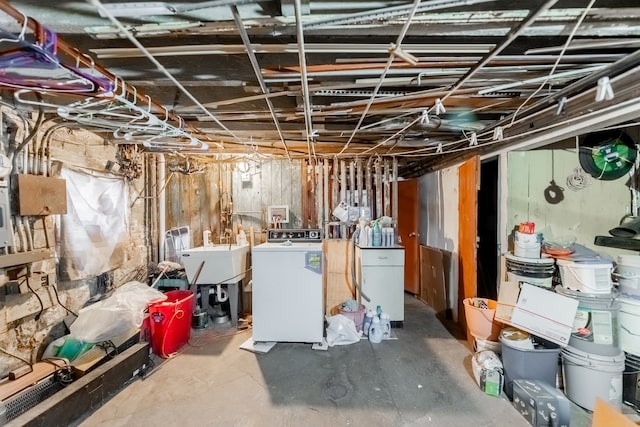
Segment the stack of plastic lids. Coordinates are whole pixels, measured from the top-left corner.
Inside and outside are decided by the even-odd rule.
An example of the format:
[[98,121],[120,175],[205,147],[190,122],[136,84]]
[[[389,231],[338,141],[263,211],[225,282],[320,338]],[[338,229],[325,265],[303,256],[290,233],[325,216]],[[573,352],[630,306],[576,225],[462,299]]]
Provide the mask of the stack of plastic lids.
[[552,281],[555,270],[555,262],[553,258],[529,258],[519,257],[509,253],[505,254],[507,275],[508,280],[514,282],[524,282],[536,286],[547,288],[552,288]]

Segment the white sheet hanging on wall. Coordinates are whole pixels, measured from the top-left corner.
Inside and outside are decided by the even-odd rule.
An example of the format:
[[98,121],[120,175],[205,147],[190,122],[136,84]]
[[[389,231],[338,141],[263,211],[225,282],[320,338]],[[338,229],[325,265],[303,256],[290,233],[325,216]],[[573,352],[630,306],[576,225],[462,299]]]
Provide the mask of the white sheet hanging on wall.
[[124,249],[128,239],[128,223],[129,213],[127,191],[124,179],[94,172],[89,172],[62,166],[59,177],[66,179],[68,214],[60,216],[60,257],[61,271],[70,281],[93,277],[121,266],[124,260]]

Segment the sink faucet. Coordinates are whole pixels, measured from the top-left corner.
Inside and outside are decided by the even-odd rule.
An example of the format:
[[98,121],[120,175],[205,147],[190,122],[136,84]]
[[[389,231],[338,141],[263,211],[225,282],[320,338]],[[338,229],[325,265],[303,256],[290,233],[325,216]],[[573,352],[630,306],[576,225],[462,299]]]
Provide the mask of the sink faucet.
[[231,249],[232,239],[231,240],[232,234],[232,232],[230,228],[225,228],[224,232],[221,236],[220,239],[220,243],[222,244],[224,239],[229,245],[229,250]]

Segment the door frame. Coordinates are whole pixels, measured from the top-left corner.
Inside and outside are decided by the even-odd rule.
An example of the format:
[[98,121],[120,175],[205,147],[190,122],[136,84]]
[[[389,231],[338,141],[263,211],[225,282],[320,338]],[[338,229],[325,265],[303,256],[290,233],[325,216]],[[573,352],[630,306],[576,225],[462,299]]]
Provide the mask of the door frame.
[[458,235],[459,265],[458,319],[462,329],[466,335],[467,326],[464,309],[463,300],[467,298],[475,297],[477,292],[477,211],[478,191],[480,183],[480,156],[475,156],[462,163],[458,170],[458,215],[459,231]]

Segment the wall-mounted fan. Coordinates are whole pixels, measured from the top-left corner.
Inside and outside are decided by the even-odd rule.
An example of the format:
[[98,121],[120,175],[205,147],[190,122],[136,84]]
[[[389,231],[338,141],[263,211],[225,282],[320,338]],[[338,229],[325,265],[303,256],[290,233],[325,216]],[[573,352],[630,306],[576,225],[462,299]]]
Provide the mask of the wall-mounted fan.
[[635,162],[637,155],[637,151],[636,144],[630,136],[622,131],[615,130],[591,133],[585,136],[580,144],[579,153],[579,162],[583,169],[596,179],[605,180],[614,180],[623,176],[631,169]]

